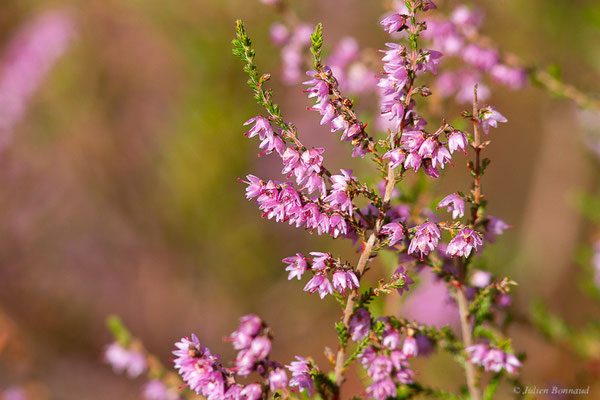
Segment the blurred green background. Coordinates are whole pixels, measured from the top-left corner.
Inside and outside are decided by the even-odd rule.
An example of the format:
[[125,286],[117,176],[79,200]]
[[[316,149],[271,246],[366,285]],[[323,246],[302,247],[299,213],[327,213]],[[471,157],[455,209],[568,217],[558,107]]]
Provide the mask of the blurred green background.
[[[303,283],[287,281],[281,259],[297,252],[334,250],[354,261],[349,245],[261,219],[259,211],[243,197],[244,185],[235,179],[249,173],[276,178],[279,161],[268,157],[257,159],[257,141],[244,139],[242,123],[262,111],[254,104],[239,63],[230,53],[234,19],[242,18],[255,43],[259,67],[274,74],[273,83],[285,117],[309,135],[310,144],[326,143],[333,168],[352,166],[360,177],[372,172],[368,163],[357,164],[334,136],[317,127],[317,116],[304,110],[309,104],[299,86],[284,86],[279,79],[279,50],[269,42],[268,28],[278,15],[257,0],[117,0],[59,1],[3,0],[0,9],[0,43],[6,43],[20,26],[42,11],[66,7],[74,11],[78,36],[35,95],[24,120],[15,128],[13,141],[0,155],[0,387],[23,385],[39,399],[138,399],[141,382],[115,375],[102,361],[102,348],[111,339],[103,324],[107,315],[116,312],[148,348],[167,362],[175,339],[195,331],[203,343],[230,360],[234,351],[220,339],[234,330],[239,316],[252,311],[271,323],[276,333],[275,358],[287,363],[296,355],[314,355],[323,368],[322,347],[336,345],[332,323],[339,316],[337,302],[301,292]],[[483,185],[492,213],[514,226],[485,256],[491,270],[519,281],[514,307],[525,316],[532,300],[540,297],[577,326],[599,312],[577,289],[580,272],[574,260],[577,243],[588,241],[590,229],[571,204],[575,192],[597,188],[599,175],[593,159],[584,152],[574,106],[533,87],[516,93],[495,86],[492,101],[510,121],[494,132],[489,154],[493,161]],[[600,91],[600,4],[595,0],[502,0],[470,2],[486,11],[485,33],[532,65],[560,64],[565,80],[592,93]],[[303,21],[325,24],[326,43],[351,34],[365,47],[380,48],[387,38],[377,25],[384,10],[379,1],[340,0],[292,2]],[[511,331],[516,349],[529,353],[522,380],[538,385],[575,383],[578,360],[559,347],[551,347],[527,326],[516,323]],[[463,372],[443,357],[435,357],[431,364],[419,366],[421,375],[441,387],[455,388]],[[469,179],[461,160],[437,190],[437,195],[468,189]],[[439,0],[445,10],[459,2]],[[448,111],[458,116],[460,107]]]

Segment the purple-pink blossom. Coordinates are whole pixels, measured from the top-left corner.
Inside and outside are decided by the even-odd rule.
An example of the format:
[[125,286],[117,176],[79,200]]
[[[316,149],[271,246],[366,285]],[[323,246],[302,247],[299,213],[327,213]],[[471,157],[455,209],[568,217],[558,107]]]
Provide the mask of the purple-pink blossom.
[[478,247],[483,244],[480,234],[472,229],[468,228],[463,228],[451,241],[448,245],[447,250],[447,254],[453,256],[462,256],[469,257],[472,250],[477,251]]
[[311,371],[310,363],[306,359],[302,357],[296,356],[296,361],[291,362],[289,366],[286,366],[290,371],[292,373],[292,377],[289,381],[289,387],[298,387],[300,391],[305,391],[308,396],[311,397],[314,386],[310,373]]
[[409,291],[409,285],[415,283],[413,279],[408,275],[403,266],[399,266],[396,270],[392,276],[392,281],[396,282],[402,279],[403,283],[403,286],[397,289],[398,294],[401,295],[405,292]]
[[225,382],[219,363],[219,357],[212,355],[208,349],[201,346],[199,341],[196,335],[192,335],[191,339],[187,337],[175,343],[176,349],[173,353],[176,357],[173,361],[178,372],[189,388],[198,394],[214,400],[221,399],[225,392]]
[[453,152],[460,148],[466,155],[466,149],[468,145],[468,141],[466,135],[461,131],[457,130],[453,130],[448,136],[448,141],[447,145],[450,153],[455,153]]
[[367,394],[376,400],[384,400],[395,397],[397,392],[396,387],[394,381],[390,378],[386,378],[379,381],[376,381],[367,387]]
[[284,263],[289,264],[285,270],[289,272],[288,276],[288,280],[292,280],[295,276],[299,281],[302,275],[306,272],[307,266],[306,258],[300,253],[296,253],[296,256],[286,258],[282,260]]
[[303,290],[308,292],[313,293],[317,291],[321,299],[322,299],[327,295],[333,294],[333,288],[331,283],[327,277],[321,273],[316,273],[308,282],[305,286]]
[[403,343],[402,352],[407,358],[414,357],[418,355],[418,347],[417,342],[414,336],[407,336],[404,341]]
[[498,111],[495,107],[489,105],[484,107],[480,111],[480,123],[482,128],[486,134],[489,132],[489,128],[492,127],[497,128],[499,122],[504,124],[508,120],[501,114]]
[[369,334],[371,326],[371,317],[370,312],[363,308],[358,308],[354,313],[350,321],[349,326],[349,332],[353,341],[361,341]]
[[281,389],[286,389],[288,381],[287,375],[284,369],[280,368],[276,368],[271,371],[268,378],[269,382],[269,388],[271,392],[274,392]]
[[493,348],[483,344],[476,344],[464,350],[468,356],[468,361],[474,364],[482,366],[485,371],[490,371],[496,373],[500,372],[503,369],[512,374],[517,374],[517,368],[521,367],[520,361],[512,354],[503,352],[501,349]]
[[107,346],[105,350],[104,357],[107,363],[110,364],[115,372],[120,373],[125,371],[130,378],[135,378],[141,375],[146,369],[146,360],[143,354],[138,351],[130,349],[126,349],[118,343],[114,342]]
[[371,363],[368,370],[369,375],[374,381],[378,381],[389,377],[392,371],[393,366],[391,361],[387,356],[381,355],[375,358]]
[[465,208],[465,204],[463,199],[458,193],[454,193],[447,196],[439,202],[437,209],[446,208],[447,211],[452,213],[452,218],[455,219],[460,218],[464,216]]
[[392,222],[385,225],[381,228],[381,234],[388,235],[389,246],[393,246],[404,238],[404,229],[403,225],[397,222]]
[[511,228],[512,227],[499,218],[493,216],[489,216],[487,221],[485,225],[486,230],[485,239],[490,242],[495,242],[497,235],[503,234],[504,230]]
[[409,246],[408,251],[409,254],[419,252],[422,260],[424,255],[427,255],[437,247],[439,239],[441,237],[439,229],[435,223],[427,222],[417,227],[413,238]]
[[380,23],[384,28],[385,31],[391,34],[400,30],[404,25],[406,21],[406,17],[407,16],[395,13],[384,18]]
[[346,288],[351,291],[355,290],[359,288],[359,282],[357,277],[352,270],[338,270],[333,273],[332,280],[333,288],[341,294],[345,295]]

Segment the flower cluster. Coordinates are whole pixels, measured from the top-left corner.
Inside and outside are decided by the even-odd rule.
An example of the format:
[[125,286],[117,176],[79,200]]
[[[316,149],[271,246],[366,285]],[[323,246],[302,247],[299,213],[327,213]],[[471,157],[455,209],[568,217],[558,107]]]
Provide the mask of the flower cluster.
[[517,368],[521,367],[521,364],[517,358],[512,354],[503,352],[501,349],[493,348],[483,344],[477,344],[465,349],[468,355],[468,360],[472,363],[483,367],[485,371],[491,371],[497,373],[503,369],[512,374],[517,374]]
[[354,143],[354,148],[352,154],[353,157],[363,157],[368,151],[367,146],[370,139],[365,132],[366,125],[360,122],[352,112],[350,107],[347,103],[347,99],[341,97],[337,90],[338,80],[334,77],[330,67],[326,66],[319,71],[308,71],[307,74],[311,79],[303,83],[308,86],[307,92],[309,98],[316,98],[317,102],[310,110],[319,112],[322,117],[320,123],[322,125],[329,124],[331,132],[335,132],[342,131],[341,140]]
[[432,41],[433,46],[448,56],[455,56],[464,62],[464,66],[456,71],[446,71],[438,77],[436,88],[442,96],[449,97],[455,94],[458,102],[466,103],[471,102],[474,84],[478,84],[479,97],[484,100],[490,96],[490,89],[481,83],[483,74],[488,74],[495,83],[503,85],[513,90],[523,88],[527,83],[527,74],[523,68],[510,66],[503,62],[499,50],[480,44],[478,30],[483,20],[481,11],[473,10],[464,5],[458,5],[447,19],[435,18],[428,18],[427,23],[428,28],[424,33],[424,37]]
[[306,359],[302,357],[296,356],[296,361],[291,362],[287,367],[290,371],[292,373],[292,377],[289,382],[290,387],[297,387],[301,391],[305,391],[310,398],[314,387],[313,381],[311,377],[311,371],[313,367],[310,362]]
[[[311,293],[318,292],[321,299],[335,290],[339,293],[345,295],[347,290],[351,291],[359,289],[359,281],[353,270],[339,261],[332,258],[331,254],[319,252],[310,252],[313,258],[311,261],[298,252],[295,256],[283,259],[283,262],[287,264],[286,271],[289,271],[288,280],[292,279],[296,276],[299,280],[303,274],[309,269],[315,274],[304,287],[304,291]],[[331,281],[328,279],[331,275]]]
[[271,39],[275,45],[282,46],[281,54],[282,68],[282,78],[286,84],[295,84],[301,79],[304,62],[304,53],[310,44],[310,35],[312,31],[311,27],[305,24],[300,24],[290,29],[285,25],[280,23],[276,23],[271,26],[270,31]]
[[349,226],[341,212],[341,207],[348,209],[347,204],[334,202],[336,198],[330,199],[330,205],[316,199],[311,199],[298,192],[291,184],[270,180],[265,182],[252,175],[247,175],[246,198],[251,199],[256,197],[256,203],[265,216],[269,219],[273,218],[277,221],[285,221],[297,227],[303,227],[312,231],[316,231],[319,235],[326,233],[335,237],[348,234]]
[[[197,393],[210,399],[215,399],[223,398],[225,393],[228,388],[226,384],[226,377],[230,373],[220,365],[218,356],[212,355],[209,349],[201,346],[198,338],[194,333],[191,338],[186,337],[174,344],[178,349],[172,352],[176,357],[174,361],[175,366],[182,378],[189,388]],[[260,397],[251,397],[257,399]]]
[[240,319],[240,327],[228,337],[235,349],[239,351],[234,363],[235,368],[226,368],[221,365],[219,356],[212,354],[208,348],[201,346],[197,336],[183,338],[175,344],[177,348],[173,353],[176,357],[174,361],[176,368],[186,384],[198,394],[212,400],[236,399],[243,400],[257,400],[263,398],[265,389],[260,383],[251,383],[245,386],[236,382],[235,375],[247,377],[255,371],[268,381],[268,389],[272,392],[286,389],[288,384],[287,375],[282,365],[269,359],[271,348],[271,339],[269,329],[260,318],[254,315],[246,315]]
[[234,348],[239,351],[235,361],[236,371],[238,375],[246,377],[256,370],[257,366],[268,358],[271,351],[271,339],[265,334],[263,324],[260,318],[254,315],[246,315],[240,319],[240,325],[239,329],[233,332],[230,337],[232,341]]
[[390,397],[395,397],[397,393],[396,384],[406,385],[414,383],[414,373],[410,368],[408,360],[418,354],[418,348],[416,339],[411,335],[407,335],[402,342],[401,336],[399,331],[391,326],[385,318],[376,321],[382,325],[378,330],[382,332],[380,336],[369,346],[361,353],[360,358],[361,363],[366,370],[372,382],[367,388],[367,392],[372,399],[379,400],[384,400]]

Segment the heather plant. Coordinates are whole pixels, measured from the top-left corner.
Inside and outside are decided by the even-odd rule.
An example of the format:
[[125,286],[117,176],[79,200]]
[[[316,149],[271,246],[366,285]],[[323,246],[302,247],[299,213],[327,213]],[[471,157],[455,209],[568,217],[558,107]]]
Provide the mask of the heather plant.
[[[246,185],[246,197],[255,202],[264,217],[321,235],[352,241],[359,255],[357,261],[349,261],[329,252],[315,251],[307,255],[299,253],[283,259],[289,279],[306,280],[303,291],[339,301],[342,313],[335,327],[338,338],[337,352],[326,352],[329,367],[318,366],[312,357],[300,356],[287,364],[270,359],[274,331],[255,314],[240,318],[240,327],[228,337],[239,354],[233,362],[227,364],[200,343],[198,336],[183,337],[176,345],[174,363],[183,381],[193,392],[210,399],[239,398],[250,399],[303,396],[333,399],[345,397],[406,398],[421,394],[434,398],[491,398],[503,377],[513,382],[524,356],[516,355],[509,338],[504,335],[507,301],[503,301],[514,284],[509,278],[495,279],[483,270],[477,255],[509,225],[487,213],[481,180],[490,161],[483,155],[490,142],[483,140],[497,124],[508,121],[494,106],[479,103],[477,85],[473,87],[472,108],[461,115],[472,127],[461,131],[444,120],[428,122],[420,110],[433,91],[424,83],[427,76],[437,74],[443,53],[422,47],[421,40],[428,27],[423,16],[436,5],[429,0],[407,0],[399,10],[380,21],[383,28],[396,39],[382,50],[383,69],[375,83],[380,93],[379,113],[388,121],[387,132],[378,138],[373,136],[354,108],[354,101],[344,95],[334,71],[323,60],[323,28],[319,23],[310,37],[313,70],[308,71],[305,92],[313,102],[309,110],[319,113],[321,123],[350,145],[352,155],[371,162],[382,184],[381,190],[354,176],[351,170],[330,171],[325,165],[325,149],[305,146],[296,127],[285,120],[271,90],[265,87],[271,75],[259,73],[252,43],[241,21],[237,21],[234,54],[242,60],[250,88],[265,114],[248,119],[246,137],[259,139],[260,155],[272,154],[281,157],[283,180],[265,180],[250,174],[240,181]],[[447,327],[428,326],[396,315],[380,315],[370,306],[376,297],[403,295],[414,282],[410,275],[417,270],[429,270],[451,290],[460,315],[460,336]],[[466,170],[472,179],[470,191],[449,193],[438,203],[439,215],[422,205],[421,195],[408,196],[415,173],[431,179],[439,179],[442,171],[471,151]],[[454,394],[420,383],[410,363],[415,357],[428,355],[434,347],[452,355],[465,372],[465,390]],[[134,375],[144,372],[139,353],[122,339],[106,351],[114,368]],[[396,272],[371,287],[363,278],[375,265],[374,258],[389,251],[397,261]],[[363,392],[345,393],[346,371],[357,366],[363,369],[368,382]]]

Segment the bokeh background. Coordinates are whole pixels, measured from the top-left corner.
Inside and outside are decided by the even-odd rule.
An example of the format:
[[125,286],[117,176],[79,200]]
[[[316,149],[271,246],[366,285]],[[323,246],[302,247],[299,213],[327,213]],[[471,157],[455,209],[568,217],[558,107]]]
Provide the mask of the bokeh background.
[[[334,249],[352,261],[356,258],[348,245],[266,220],[243,196],[244,186],[235,179],[248,173],[276,177],[279,160],[257,157],[257,142],[244,138],[242,123],[260,112],[249,93],[239,61],[230,54],[234,20],[242,17],[256,45],[260,68],[273,74],[272,83],[285,117],[296,123],[309,144],[327,146],[328,166],[353,168],[359,177],[373,173],[368,163],[358,164],[336,138],[317,126],[318,116],[304,110],[309,104],[299,86],[284,86],[279,78],[279,50],[269,42],[268,28],[278,15],[257,0],[117,0],[59,1],[3,0],[0,9],[0,49],[26,24],[49,10],[66,10],[75,22],[73,39],[33,95],[23,116],[11,131],[4,130],[0,158],[0,390],[15,385],[25,387],[33,399],[137,399],[142,381],[115,375],[102,361],[102,349],[111,339],[104,322],[109,314],[118,314],[137,337],[167,364],[174,340],[192,332],[227,360],[234,356],[230,345],[220,340],[235,329],[238,317],[249,312],[260,314],[276,331],[275,358],[287,363],[296,355],[313,355],[324,368],[323,347],[336,345],[332,321],[339,317],[337,302],[304,293],[300,282],[287,280],[281,259],[294,253]],[[578,289],[582,273],[575,260],[579,243],[590,242],[591,229],[573,205],[578,192],[597,190],[599,174],[593,157],[585,151],[576,108],[567,100],[555,99],[541,89],[531,87],[517,92],[495,87],[492,101],[510,121],[494,131],[489,156],[493,161],[483,183],[491,213],[514,225],[486,255],[488,269],[519,281],[514,301],[516,312],[526,316],[532,301],[540,298],[575,326],[581,326],[600,311]],[[486,11],[485,33],[532,65],[560,65],[565,80],[591,93],[600,91],[600,4],[594,0],[502,0],[470,2]],[[294,8],[304,21],[325,23],[326,43],[350,34],[367,48],[380,48],[387,39],[377,24],[384,10],[378,1],[341,0],[329,1],[295,1]],[[516,323],[511,330],[516,349],[530,355],[522,374],[524,382],[544,386],[553,383],[573,385],[582,362],[560,346],[551,346],[527,325]],[[431,363],[419,364],[420,374],[438,386],[453,389],[463,380],[462,371],[444,356],[435,356]],[[461,160],[436,190],[439,195],[468,188],[469,178]],[[439,0],[439,6],[449,10],[457,1]],[[460,107],[447,110],[457,116]]]

